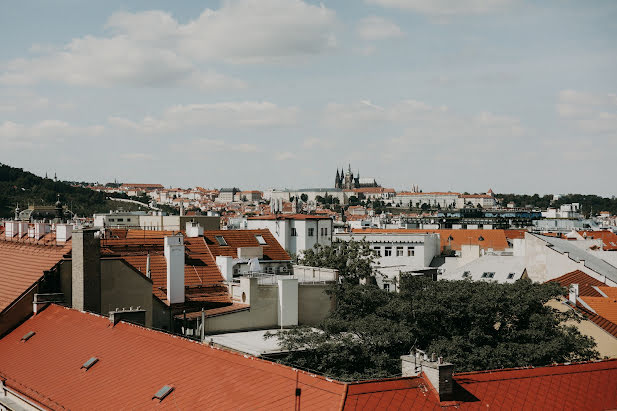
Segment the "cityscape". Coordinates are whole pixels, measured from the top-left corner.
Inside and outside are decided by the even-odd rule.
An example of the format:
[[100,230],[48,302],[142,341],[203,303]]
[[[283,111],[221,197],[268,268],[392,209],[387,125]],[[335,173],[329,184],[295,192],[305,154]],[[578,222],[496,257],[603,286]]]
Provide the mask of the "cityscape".
[[365,410],[484,409],[600,410],[617,409],[617,186],[611,173],[617,146],[617,46],[617,3],[589,2],[370,0],[347,2],[300,0],[228,0],[171,4],[114,1],[88,5],[62,1],[0,6],[3,51],[0,61],[0,410],[197,409]]

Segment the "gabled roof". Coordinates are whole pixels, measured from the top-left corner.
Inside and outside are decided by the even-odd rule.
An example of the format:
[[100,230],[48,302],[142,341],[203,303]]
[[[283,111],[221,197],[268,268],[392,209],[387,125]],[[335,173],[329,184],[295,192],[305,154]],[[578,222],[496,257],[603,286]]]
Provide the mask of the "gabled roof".
[[71,251],[71,241],[58,246],[53,242],[43,246],[44,242],[29,242],[28,239],[18,240],[5,240],[3,235],[0,241],[0,313],[5,309],[43,277],[45,271],[49,270],[61,261],[64,255]]
[[610,231],[602,230],[604,231],[579,231],[578,234],[587,239],[598,239],[602,240],[603,244],[603,251],[617,251],[617,234]]
[[[287,261],[292,259],[288,254],[281,246],[268,229],[257,229],[255,230],[233,230],[205,231],[204,234],[205,243],[214,257],[219,256],[230,256],[238,259],[237,249],[243,247],[262,247],[264,259],[269,260]],[[218,236],[224,238],[228,246],[220,246],[216,238]],[[257,239],[257,235],[262,236],[266,244],[261,246]]]
[[617,288],[613,287],[597,287],[603,295],[597,297],[585,296],[579,298],[598,315],[615,324],[617,324]]
[[[423,377],[399,378],[352,383],[344,383],[278,364],[218,349],[179,337],[121,322],[113,327],[107,318],[54,305],[51,305],[0,340],[0,376],[7,388],[46,408],[89,409],[190,409],[197,408],[220,409],[297,409],[298,399],[302,409],[336,410],[427,409],[441,409],[448,407],[467,409],[609,409],[617,408],[617,360],[613,360],[567,365],[454,374],[455,394],[452,401],[440,402],[431,384]],[[155,393],[167,384],[174,389],[162,400],[154,398]],[[81,364],[94,356],[99,360],[86,371]],[[36,334],[22,342],[22,337],[31,330]]]
[[579,288],[579,296],[592,296],[596,297],[602,295],[593,287],[605,286],[606,284],[598,280],[579,270],[576,270],[549,281],[558,283],[563,287],[567,288],[572,284],[578,284]]
[[248,217],[248,220],[320,220],[329,219],[331,217],[317,214],[270,214],[268,215]]

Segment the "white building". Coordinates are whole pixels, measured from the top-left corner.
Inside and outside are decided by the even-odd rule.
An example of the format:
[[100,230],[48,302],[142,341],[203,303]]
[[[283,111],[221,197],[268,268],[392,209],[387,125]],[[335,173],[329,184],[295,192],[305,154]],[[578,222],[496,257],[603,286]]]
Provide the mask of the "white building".
[[424,203],[431,207],[442,207],[440,208],[456,207],[457,201],[460,195],[459,193],[449,192],[400,192],[395,195],[394,201],[395,203],[405,207],[416,207],[420,208]]
[[581,217],[580,210],[580,203],[573,203],[571,204],[565,204],[561,205],[559,209],[553,208],[548,208],[546,211],[542,212],[542,217],[551,219],[560,218],[564,218],[568,219],[572,218],[576,219]]
[[[324,198],[328,196],[338,199],[339,203],[343,204],[347,203],[348,197],[347,193],[344,190],[336,188],[306,188],[308,189],[288,190],[273,190],[264,192],[264,198],[268,198],[271,200],[276,200],[280,199],[284,201],[291,201],[291,197],[301,199],[305,196],[307,202],[316,202],[316,198],[319,196]],[[350,195],[354,195],[352,191]]]
[[354,233],[336,233],[333,238],[345,241],[353,240],[357,241],[366,240],[372,249],[376,251],[379,257],[377,259],[378,265],[374,268],[383,275],[376,275],[377,284],[382,288],[392,291],[396,291],[398,287],[398,280],[401,273],[422,269],[430,267],[433,257],[440,255],[440,239],[439,234],[401,233],[369,233],[358,232]]
[[247,229],[268,229],[285,250],[293,254],[298,254],[319,244],[326,246],[330,245],[332,241],[333,223],[332,218],[325,216],[306,214],[279,214],[266,216],[250,217],[247,220]]
[[140,218],[147,215],[145,211],[126,212],[118,211],[110,211],[109,213],[99,214],[94,214],[93,226],[99,228],[140,228]]

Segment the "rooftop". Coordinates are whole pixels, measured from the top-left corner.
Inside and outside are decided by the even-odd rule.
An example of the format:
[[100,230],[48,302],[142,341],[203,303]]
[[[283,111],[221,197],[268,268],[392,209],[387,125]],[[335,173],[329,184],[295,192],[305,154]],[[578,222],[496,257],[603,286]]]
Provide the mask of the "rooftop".
[[509,248],[504,230],[474,229],[462,229],[458,230],[440,229],[429,230],[413,229],[384,229],[368,228],[364,229],[352,229],[353,234],[360,233],[405,234],[422,233],[428,234],[435,233],[440,235],[441,248],[450,247],[454,250],[461,250],[461,245],[478,245],[483,249],[504,250]]

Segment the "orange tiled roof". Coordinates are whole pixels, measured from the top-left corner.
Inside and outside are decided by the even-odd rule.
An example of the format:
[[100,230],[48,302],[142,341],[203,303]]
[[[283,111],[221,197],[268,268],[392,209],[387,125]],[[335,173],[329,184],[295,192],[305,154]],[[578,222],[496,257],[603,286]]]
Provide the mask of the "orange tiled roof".
[[503,231],[507,239],[524,239],[526,231],[528,230],[520,229],[507,229]]
[[[588,296],[580,297],[587,305],[591,307],[594,312],[598,315],[613,323],[613,324],[617,324],[617,296],[610,296],[608,297],[601,296],[599,297],[592,297]],[[599,287],[602,291],[608,294],[603,287]],[[611,294],[615,294],[612,291]],[[612,288],[610,287],[605,287],[608,288]]]
[[31,242],[26,239],[22,241],[12,240],[5,240],[3,235],[0,241],[0,313],[43,277],[44,271],[49,270],[62,260],[64,255],[71,251],[71,240],[62,245],[57,245],[53,242],[48,244]]
[[248,217],[249,220],[283,220],[287,219],[302,220],[325,219],[329,219],[331,217],[317,214],[279,214],[275,215],[271,214],[269,215]]
[[[26,321],[0,341],[0,375],[6,387],[46,408],[89,409],[188,409],[197,408],[220,409],[297,409],[296,387],[300,389],[300,404],[303,409],[336,410],[368,410],[397,409],[440,410],[446,407],[465,409],[611,409],[617,408],[617,360],[612,360],[566,365],[466,373],[453,375],[457,387],[452,401],[440,402],[431,384],[423,377],[399,378],[352,383],[343,383],[267,361],[203,345],[196,342],[122,322],[112,326],[107,318],[54,305],[50,305],[39,314]],[[153,398],[154,394],[166,384],[174,389],[164,400]],[[92,356],[99,359],[88,371],[80,366]],[[28,341],[21,341],[22,336],[31,331],[36,332]]]
[[382,229],[368,228],[366,229],[353,229],[352,232],[356,234],[367,233],[381,233],[385,234],[390,233],[408,234],[421,233],[435,233],[440,234],[440,241],[442,249],[449,246],[454,250],[461,250],[461,245],[478,245],[483,249],[503,250],[508,248],[508,244],[505,235],[504,230],[474,229],[467,230],[463,229],[458,230],[440,229],[429,230],[413,229]]
[[551,280],[549,281],[559,283],[562,287],[568,287],[572,284],[579,284],[579,296],[590,296],[597,297],[602,295],[593,287],[605,286],[606,284],[598,280],[579,270],[576,270]]
[[604,231],[578,231],[579,234],[587,239],[601,239],[603,242],[603,251],[617,251],[617,234],[610,231],[602,230]]
[[[284,261],[291,260],[291,258],[274,237],[268,229],[258,229],[256,230],[233,230],[205,231],[204,234],[205,241],[213,256],[229,256],[237,258],[237,249],[241,247],[263,247],[263,255],[265,259]],[[215,236],[222,236],[228,245],[226,246],[220,246]],[[260,235],[265,239],[266,245],[260,245],[255,235]]]

